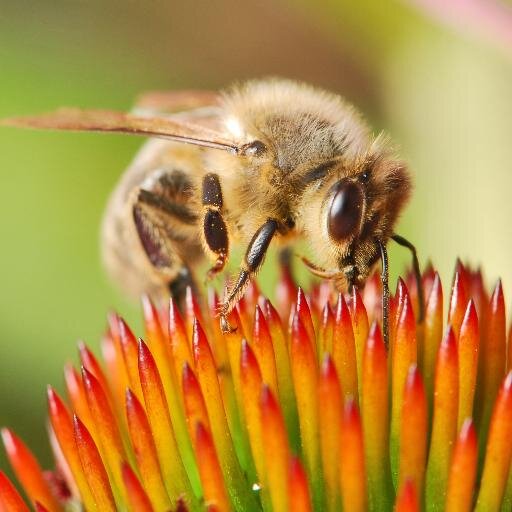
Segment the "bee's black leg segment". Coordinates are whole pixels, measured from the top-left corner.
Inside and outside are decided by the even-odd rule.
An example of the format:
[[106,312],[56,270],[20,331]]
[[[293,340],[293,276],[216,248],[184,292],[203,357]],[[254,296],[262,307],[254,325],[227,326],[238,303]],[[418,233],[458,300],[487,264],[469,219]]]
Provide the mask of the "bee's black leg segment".
[[214,265],[208,270],[207,277],[209,280],[222,271],[227,261],[229,250],[229,240],[227,227],[221,212],[223,204],[222,192],[219,177],[215,174],[209,173],[204,176],[202,184],[202,203],[204,208],[203,229],[204,240],[207,247],[216,259]]
[[195,280],[189,268],[185,266],[180,269],[180,270],[177,276],[173,280],[169,282],[168,287],[171,296],[176,302],[181,312],[185,312],[186,291],[189,286],[193,291],[197,293],[197,288]]
[[268,219],[256,232],[252,238],[245,253],[244,262],[235,284],[228,293],[221,309],[221,319],[223,330],[230,330],[226,318],[232,310],[245,291],[250,281],[251,277],[257,273],[263,262],[269,245],[279,226],[278,222],[274,219]]
[[388,256],[386,247],[381,241],[377,241],[380,249],[382,266],[381,278],[382,286],[382,324],[384,344],[389,351],[389,279]]
[[412,255],[413,265],[413,271],[414,271],[417,288],[418,300],[418,316],[417,323],[422,323],[424,317],[425,303],[423,284],[417,253],[415,246],[410,242],[406,239],[399,235],[395,234],[390,237],[400,245],[410,250]]

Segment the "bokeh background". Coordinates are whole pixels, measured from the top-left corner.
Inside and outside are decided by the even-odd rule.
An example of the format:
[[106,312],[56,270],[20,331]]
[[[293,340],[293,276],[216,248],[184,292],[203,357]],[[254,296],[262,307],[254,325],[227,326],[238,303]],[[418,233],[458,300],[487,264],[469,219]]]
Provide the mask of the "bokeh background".
[[[177,88],[218,88],[244,78],[277,75],[303,80],[338,91],[361,108],[377,131],[386,128],[399,143],[415,174],[415,197],[402,219],[399,232],[416,243],[423,263],[432,259],[448,286],[457,255],[476,265],[483,263],[489,284],[502,275],[508,299],[512,288],[512,15],[509,4],[463,0],[456,2],[421,0],[415,2],[276,0],[241,2],[236,0],[116,2],[112,1],[0,0],[0,117],[46,111],[62,105],[127,109],[136,95],[143,90]],[[140,313],[108,284],[99,262],[98,229],[105,201],[124,167],[128,164],[142,140],[114,135],[46,133],[1,128],[0,137],[0,424],[14,427],[48,466],[51,462],[45,431],[45,385],[50,382],[62,391],[62,364],[74,359],[76,341],[83,338],[97,351],[108,308],[115,308],[138,328]],[[409,258],[402,249],[390,250],[394,277]],[[272,270],[268,265],[263,274],[264,290],[272,289]],[[0,453],[0,469],[8,466]]]

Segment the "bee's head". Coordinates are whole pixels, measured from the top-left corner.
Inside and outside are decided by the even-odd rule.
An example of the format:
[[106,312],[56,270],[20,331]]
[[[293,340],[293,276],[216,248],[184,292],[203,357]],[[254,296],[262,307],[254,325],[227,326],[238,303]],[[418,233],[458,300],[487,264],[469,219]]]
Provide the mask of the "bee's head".
[[307,212],[305,218],[305,226],[316,259],[326,269],[339,271],[343,275],[348,286],[362,284],[379,256],[379,242],[386,243],[392,233],[398,216],[410,194],[411,182],[409,173],[403,162],[397,160],[386,149],[376,144],[366,155],[351,162],[340,161],[328,174],[322,183],[305,193],[304,202]]

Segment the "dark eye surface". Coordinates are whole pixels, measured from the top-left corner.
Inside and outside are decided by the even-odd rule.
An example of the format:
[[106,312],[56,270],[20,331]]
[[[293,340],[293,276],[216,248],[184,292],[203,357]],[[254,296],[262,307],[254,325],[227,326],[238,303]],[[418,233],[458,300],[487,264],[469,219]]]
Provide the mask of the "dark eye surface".
[[342,240],[354,235],[359,228],[361,220],[364,198],[362,189],[358,184],[351,182],[340,182],[336,188],[330,206],[328,216],[328,230],[331,237],[337,240]]
[[266,151],[266,147],[264,143],[258,140],[257,140],[245,145],[243,149],[243,151],[244,155],[249,156],[261,156]]

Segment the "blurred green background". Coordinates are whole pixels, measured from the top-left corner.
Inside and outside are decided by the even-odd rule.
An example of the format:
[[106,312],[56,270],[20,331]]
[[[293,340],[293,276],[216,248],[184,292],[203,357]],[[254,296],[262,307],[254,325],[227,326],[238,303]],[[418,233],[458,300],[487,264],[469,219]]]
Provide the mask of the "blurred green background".
[[[341,93],[361,108],[377,130],[387,129],[400,145],[415,174],[416,192],[398,231],[416,243],[423,262],[430,258],[441,272],[448,288],[456,256],[484,266],[489,284],[502,275],[506,291],[512,289],[512,198],[512,42],[485,17],[469,20],[462,10],[450,19],[403,2],[299,1],[138,2],[33,0],[0,2],[0,117],[45,111],[64,105],[128,109],[137,93],[148,89],[222,87],[235,80],[274,74],[304,80]],[[107,196],[142,140],[114,135],[43,133],[1,128],[0,135],[1,200],[0,209],[0,424],[14,427],[48,466],[50,457],[45,428],[45,384],[52,383],[62,392],[62,363],[74,357],[76,340],[85,339],[96,351],[108,309],[114,307],[139,328],[139,310],[111,288],[103,274],[98,255],[98,228]],[[391,249],[392,270],[395,276],[409,258],[402,249]],[[271,270],[264,271],[265,290],[271,289]],[[494,18],[501,25],[510,21],[510,12]],[[0,469],[7,466],[4,455],[0,454]]]

